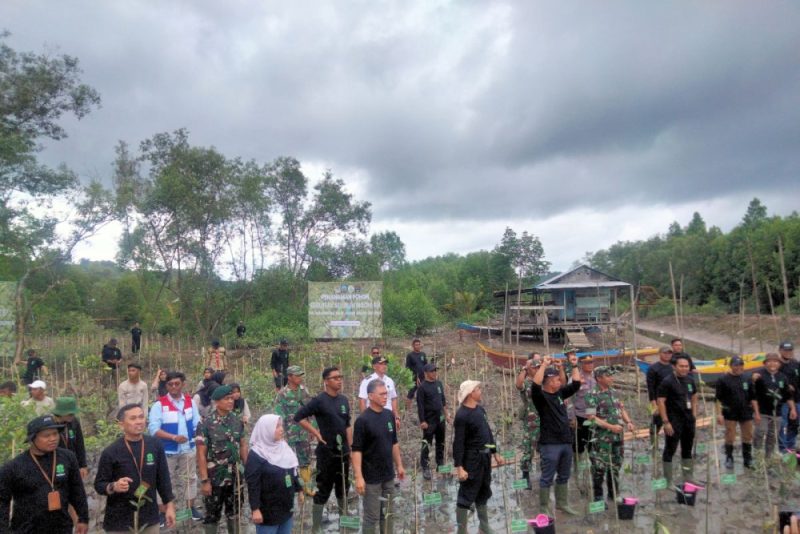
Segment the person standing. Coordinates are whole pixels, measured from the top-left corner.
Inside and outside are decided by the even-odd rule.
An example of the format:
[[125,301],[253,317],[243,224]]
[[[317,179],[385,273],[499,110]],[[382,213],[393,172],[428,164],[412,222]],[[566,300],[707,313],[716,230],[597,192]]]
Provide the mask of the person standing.
[[135,322],[130,332],[131,334],[131,343],[132,353],[137,354],[141,349],[141,339],[142,331],[140,327],[139,322]]
[[450,419],[447,413],[446,397],[443,385],[438,379],[438,369],[435,364],[429,363],[424,366],[424,375],[425,379],[420,385],[417,391],[416,396],[420,426],[422,430],[424,443],[421,445],[420,464],[423,470],[423,478],[429,481],[432,477],[429,462],[430,450],[435,438],[435,457],[437,468],[444,463],[445,434],[446,420]]
[[247,400],[243,397],[240,384],[236,383],[229,383],[231,388],[234,401],[233,412],[241,418],[246,428],[248,427],[251,417],[251,412]]
[[[131,532],[137,519],[140,534],[156,534],[160,531],[158,507],[156,501],[156,492],[164,504],[165,514],[165,526],[172,528],[175,524],[175,503],[166,456],[160,440],[145,434],[145,413],[140,405],[130,404],[120,408],[117,414],[117,421],[124,435],[103,450],[99,462],[94,487],[98,494],[107,496],[103,527],[106,532],[121,534]],[[131,501],[140,502],[136,519],[137,508],[131,505]]]
[[245,336],[246,332],[246,327],[243,322],[243,321],[240,320],[236,328],[236,334],[238,338],[242,338]]
[[241,511],[241,477],[244,473],[244,467],[248,454],[248,443],[244,425],[240,417],[233,413],[234,400],[231,387],[223,384],[214,390],[211,397],[215,404],[215,410],[198,425],[195,439],[197,446],[197,465],[205,508],[204,529],[206,534],[217,532],[217,528],[224,506],[228,533],[233,534],[239,532],[239,518]]
[[374,379],[366,386],[370,405],[355,421],[353,433],[352,459],[356,492],[363,497],[363,508],[364,522],[362,532],[366,534],[376,534],[376,527],[380,525],[380,532],[394,532],[392,514],[386,520],[384,508],[391,510],[394,491],[395,466],[398,479],[404,479],[405,473],[401,459],[394,414],[385,408],[388,398],[388,389],[381,379]]
[[281,339],[278,348],[273,350],[271,357],[270,367],[271,367],[276,389],[278,391],[287,384],[287,370],[289,366],[289,356],[288,341],[285,339]]
[[108,343],[103,346],[101,356],[102,360],[112,371],[116,372],[119,363],[122,359],[122,355],[121,351],[117,346],[117,338],[111,338]]
[[670,341],[670,345],[672,350],[673,355],[671,360],[673,365],[678,355],[684,355],[688,361],[690,366],[690,372],[696,372],[696,367],[691,356],[687,353],[683,352],[684,348],[682,340],[679,338],[675,338]]
[[60,397],[56,399],[55,406],[52,411],[54,420],[63,427],[59,431],[59,446],[73,452],[77,459],[82,480],[85,480],[88,475],[88,468],[86,451],[83,433],[80,422],[76,416],[79,412],[75,397]]
[[22,406],[32,406],[37,415],[43,415],[51,412],[55,405],[54,399],[46,395],[46,390],[47,386],[45,382],[41,380],[37,380],[28,385],[30,398],[22,401]]
[[[793,399],[796,406],[800,399],[800,362],[795,359],[793,343],[790,341],[783,341],[779,344],[778,351],[781,362],[781,366],[780,370],[787,378],[793,389]],[[786,452],[786,450],[795,450],[798,432],[798,418],[793,420],[789,418],[789,404],[785,403],[782,408],[781,415],[781,424],[779,434],[779,444],[780,452]]]
[[397,393],[394,381],[387,375],[388,361],[385,357],[381,356],[378,348],[373,346],[372,367],[374,372],[361,381],[359,388],[359,413],[363,413],[367,407],[368,396],[367,387],[371,380],[378,379],[384,382],[387,388],[388,392],[385,409],[390,410],[395,418],[395,424],[399,429],[400,420],[400,416],[398,408]]
[[520,416],[523,424],[523,437],[521,443],[521,453],[520,466],[522,473],[522,478],[526,481],[528,490],[532,489],[530,478],[530,472],[533,456],[533,451],[538,450],[538,444],[540,429],[539,415],[531,398],[531,389],[532,379],[541,363],[542,357],[538,352],[532,352],[525,364],[519,372],[515,380],[515,387],[520,393],[523,405]]
[[406,411],[410,411],[412,401],[418,387],[424,379],[424,366],[428,363],[426,354],[422,350],[422,343],[420,339],[414,339],[412,342],[412,351],[407,354],[405,362],[405,367],[411,371],[415,381],[414,385],[408,392],[406,400]]
[[144,408],[148,408],[149,395],[148,386],[141,378],[142,365],[132,362],[127,365],[127,379],[118,385],[118,408],[128,404],[139,404]]
[[597,384],[594,377],[594,367],[592,355],[586,355],[578,359],[578,366],[580,373],[580,380],[581,384],[580,388],[573,397],[572,402],[574,408],[576,420],[576,444],[575,451],[579,458],[592,446],[589,442],[591,435],[591,430],[589,426],[584,424],[587,420],[586,407],[587,409],[586,399],[587,395],[595,388]]
[[490,526],[486,504],[491,496],[491,461],[493,455],[498,466],[503,465],[503,458],[497,453],[495,441],[484,408],[480,405],[482,398],[482,387],[479,381],[468,380],[461,383],[457,397],[459,404],[454,420],[453,458],[459,482],[456,511],[458,534],[466,534],[469,509],[475,504],[481,533],[489,534],[493,532]]
[[38,355],[34,349],[29,349],[27,352],[27,357],[25,361],[17,360],[13,363],[17,365],[25,365],[26,367],[22,375],[23,383],[27,385],[48,375],[48,370],[43,360]]
[[662,381],[657,392],[657,401],[666,436],[662,459],[663,476],[670,485],[673,479],[672,460],[679,443],[681,447],[681,455],[682,479],[687,480],[693,478],[693,467],[692,450],[695,434],[697,407],[697,387],[690,370],[689,357],[681,352],[673,357],[675,372]]
[[194,404],[190,396],[183,391],[186,376],[177,370],[167,374],[168,393],[154,402],[149,412],[148,430],[150,435],[159,438],[166,454],[170,477],[172,481],[177,506],[189,506],[193,520],[200,521],[204,517],[192,506],[197,493],[196,449],[195,442],[196,429],[200,419],[198,409]]
[[792,394],[788,377],[780,371],[781,362],[778,353],[769,353],[764,357],[765,373],[753,373],[752,378],[754,382],[757,409],[754,415],[754,421],[756,426],[754,440],[757,449],[763,447],[767,458],[773,454],[778,435],[780,419],[784,404],[788,405],[788,420],[797,420],[796,406]]
[[159,367],[151,385],[151,389],[154,399],[165,395],[168,393],[166,385],[167,379],[167,371]]
[[245,475],[248,487],[248,496],[253,522],[256,526],[256,534],[291,534],[293,522],[294,495],[299,493],[302,501],[302,489],[297,472],[298,460],[293,450],[284,439],[284,426],[279,416],[272,414],[265,414],[257,422],[250,439],[250,448],[245,469]]
[[724,440],[725,458],[725,468],[734,469],[733,453],[737,424],[741,433],[743,463],[746,468],[752,468],[753,416],[754,418],[755,389],[744,374],[744,361],[739,356],[734,356],[730,362],[730,371],[716,382],[715,404],[719,424],[725,428]]
[[73,522],[67,507],[72,506],[77,514],[77,522],[74,526],[74,534],[87,534],[89,518],[88,504],[76,456],[70,451],[58,447],[60,426],[51,415],[37,417],[28,423],[26,440],[30,447],[0,467],[0,532],[23,533],[73,534]]
[[[335,489],[340,515],[347,515],[347,492],[349,484],[348,477],[350,458],[350,449],[353,438],[349,400],[341,393],[343,386],[343,375],[337,366],[324,368],[322,375],[324,391],[312,399],[298,410],[293,419],[318,440],[316,451],[317,465],[317,492],[313,497],[312,520],[312,534],[321,533],[323,510],[332,490]],[[306,418],[315,416],[319,430],[313,427]]]
[[572,448],[572,432],[565,402],[581,388],[581,375],[577,366],[572,368],[570,384],[563,385],[562,370],[557,368],[564,366],[559,360],[554,361],[556,368],[550,367],[554,360],[549,356],[544,356],[542,365],[538,368],[532,380],[531,397],[540,417],[541,428],[539,443],[541,474],[539,483],[540,491],[540,507],[543,513],[548,513],[550,505],[550,490],[555,479],[556,508],[570,515],[578,514],[568,505],[568,482],[570,475],[573,455]]
[[209,347],[207,351],[206,366],[218,372],[224,372],[226,368],[225,363],[226,350],[221,345],[219,340],[215,339],[211,342],[211,347]]
[[620,496],[619,475],[623,458],[623,439],[625,430],[634,431],[634,426],[617,392],[613,387],[614,377],[612,367],[600,366],[594,372],[596,384],[586,398],[586,414],[593,423],[590,427],[593,444],[589,451],[592,467],[593,501],[603,501],[603,480],[607,482],[607,497],[610,501]]
[[311,449],[308,431],[299,423],[294,421],[294,417],[300,408],[311,400],[311,396],[303,384],[305,371],[298,366],[290,366],[287,370],[287,384],[278,394],[275,401],[275,412],[281,419],[284,429],[285,440],[294,451],[298,460],[298,472],[303,484],[305,494],[313,497],[316,491],[312,488],[310,463],[311,457]]
[[652,414],[652,419],[650,431],[653,444],[655,448],[658,433],[663,425],[662,419],[658,409],[657,396],[658,389],[661,383],[665,378],[674,374],[674,367],[672,363],[673,352],[671,347],[665,346],[659,350],[659,361],[649,366],[646,376],[646,382],[649,400]]

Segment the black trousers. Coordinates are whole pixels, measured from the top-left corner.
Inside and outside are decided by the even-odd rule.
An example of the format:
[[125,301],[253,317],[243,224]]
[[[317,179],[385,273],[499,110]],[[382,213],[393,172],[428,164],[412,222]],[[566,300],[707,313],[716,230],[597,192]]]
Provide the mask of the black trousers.
[[694,439],[696,422],[695,418],[683,418],[670,416],[670,422],[674,431],[672,436],[666,436],[665,445],[662,457],[662,461],[667,462],[671,462],[679,443],[681,447],[681,459],[691,459]]
[[343,456],[330,452],[324,445],[316,448],[317,464],[317,474],[316,478],[317,488],[317,492],[313,499],[315,504],[326,504],[329,498],[331,491],[335,489],[335,493],[338,500],[345,499],[349,482],[348,474],[349,472],[350,458],[349,453]]
[[481,451],[465,451],[465,457],[464,468],[468,473],[468,479],[460,483],[457,498],[457,507],[469,509],[473,503],[479,506],[485,505],[488,501],[492,494],[491,487],[491,456]]
[[585,426],[584,423],[587,419],[576,415],[577,427],[577,438],[576,449],[578,454],[581,454],[591,448],[591,444],[589,442],[591,438],[591,426]]
[[423,440],[426,442],[421,445],[420,465],[424,468],[429,467],[429,452],[434,439],[436,440],[435,451],[435,458],[437,466],[442,466],[444,462],[445,434],[445,426],[443,422],[437,423],[428,423],[428,428],[423,433]]

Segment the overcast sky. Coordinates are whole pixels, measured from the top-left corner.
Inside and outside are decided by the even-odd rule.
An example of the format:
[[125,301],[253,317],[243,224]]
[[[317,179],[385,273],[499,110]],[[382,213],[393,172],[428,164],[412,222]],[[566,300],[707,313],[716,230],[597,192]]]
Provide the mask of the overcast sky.
[[[665,231],[672,220],[687,224],[695,210],[710,224],[728,230],[740,220],[751,197],[758,196],[773,214],[789,214],[800,196],[800,8],[796,2],[631,2],[328,1],[70,1],[3,0],[0,4],[0,25],[13,34],[5,41],[17,50],[64,52],[79,57],[86,81],[102,94],[103,106],[81,121],[65,120],[70,138],[48,147],[41,157],[49,163],[65,162],[83,176],[108,180],[116,142],[121,138],[134,145],[158,132],[188,127],[193,145],[213,145],[227,155],[267,162],[283,154],[299,158],[313,178],[329,167],[359,198],[373,203],[373,231],[394,230],[403,238],[410,259],[493,248],[507,226],[539,235],[554,269],[564,269],[588,251]],[[93,258],[113,258],[116,245],[111,231],[78,253]]]

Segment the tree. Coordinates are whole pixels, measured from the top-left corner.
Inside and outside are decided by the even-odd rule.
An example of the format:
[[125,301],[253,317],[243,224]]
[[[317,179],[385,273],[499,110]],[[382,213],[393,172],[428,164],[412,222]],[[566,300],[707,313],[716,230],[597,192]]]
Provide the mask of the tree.
[[752,228],[767,220],[767,209],[758,198],[753,198],[750,202],[742,221],[743,227]]
[[377,260],[382,271],[397,269],[406,264],[406,253],[405,246],[399,236],[394,231],[386,231],[371,236],[370,243],[372,254],[376,256]]
[[544,260],[544,250],[538,237],[523,230],[522,236],[518,238],[513,229],[506,227],[501,242],[494,250],[507,258],[510,264],[515,270],[519,278],[531,282],[537,277],[549,272],[550,263]]

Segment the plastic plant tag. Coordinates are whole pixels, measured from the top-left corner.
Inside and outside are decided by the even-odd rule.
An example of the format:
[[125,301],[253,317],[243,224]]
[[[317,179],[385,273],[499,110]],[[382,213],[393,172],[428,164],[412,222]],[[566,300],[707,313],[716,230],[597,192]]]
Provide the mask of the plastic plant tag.
[[651,464],[651,459],[650,455],[646,454],[640,454],[642,455],[637,455],[635,458],[635,463],[639,465],[647,465]]
[[652,479],[651,486],[652,490],[656,491],[659,490],[663,490],[667,488],[667,482],[666,478],[661,478],[653,480]]
[[528,524],[526,520],[522,519],[512,519],[510,528],[512,533],[524,532],[528,532]]
[[737,482],[736,474],[725,474],[721,476],[721,483],[729,485],[734,484]]
[[340,516],[340,528],[358,530],[360,529],[360,517],[356,516]]
[[505,460],[511,460],[515,459],[516,455],[516,453],[512,450],[506,450],[501,453],[502,458]]
[[595,501],[589,503],[589,513],[600,513],[605,511],[605,502],[603,501]]
[[702,454],[706,452],[707,448],[706,444],[702,443],[698,443],[696,446],[696,453],[698,454]]
[[437,492],[423,494],[423,505],[438,505],[442,504],[442,498],[441,493]]
[[437,472],[444,474],[448,474],[452,473],[453,467],[450,463],[445,465],[438,466]]
[[177,511],[176,514],[176,522],[182,522],[191,519],[191,509],[187,508],[188,509],[182,509]]
[[512,484],[512,489],[515,490],[526,490],[528,486],[528,480],[524,479],[517,479],[519,480],[514,480]]

